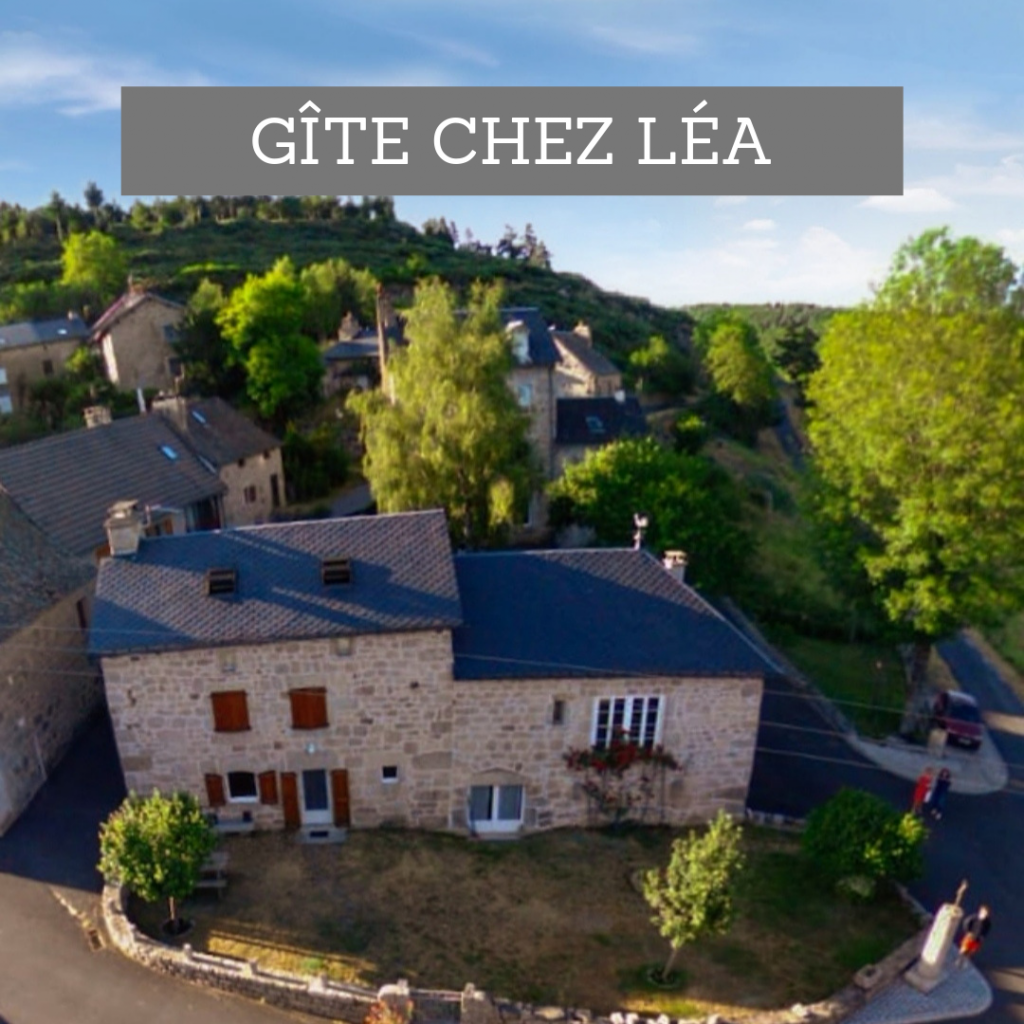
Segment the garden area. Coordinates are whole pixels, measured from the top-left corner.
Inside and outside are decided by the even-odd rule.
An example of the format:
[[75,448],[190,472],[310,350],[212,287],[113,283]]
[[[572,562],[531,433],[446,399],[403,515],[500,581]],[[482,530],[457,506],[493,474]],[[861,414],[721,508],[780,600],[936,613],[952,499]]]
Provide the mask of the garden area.
[[[227,840],[229,884],[222,900],[208,893],[187,900],[181,912],[196,925],[186,938],[194,948],[259,961],[263,967],[313,973],[372,986],[404,977],[414,986],[460,990],[468,982],[502,997],[609,1012],[618,1009],[683,1016],[720,1012],[732,1016],[819,999],[848,983],[855,970],[884,956],[916,929],[912,916],[895,896],[886,893],[868,904],[837,896],[834,885],[811,870],[796,836],[746,826],[741,843],[746,865],[735,888],[735,919],[728,933],[683,946],[676,962],[676,985],[660,989],[652,980],[669,952],[640,890],[643,870],[666,865],[675,833],[667,829],[629,829],[621,834],[586,830],[561,830],[530,836],[513,843],[481,843],[450,836],[402,831],[358,831],[338,846],[301,845],[290,834],[264,834]],[[136,902],[131,913],[146,931],[158,936],[167,905]]]

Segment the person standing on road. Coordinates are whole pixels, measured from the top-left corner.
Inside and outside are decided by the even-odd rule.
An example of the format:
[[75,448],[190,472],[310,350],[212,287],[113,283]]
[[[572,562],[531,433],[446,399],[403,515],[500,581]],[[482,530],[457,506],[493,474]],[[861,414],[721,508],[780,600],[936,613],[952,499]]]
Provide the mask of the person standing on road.
[[987,936],[991,927],[990,911],[988,905],[979,905],[977,912],[966,917],[963,922],[962,933],[956,965],[961,968],[966,966],[967,962],[974,956],[981,947],[983,941]]
[[934,770],[932,766],[928,765],[924,769],[918,778],[913,792],[911,813],[915,815],[919,815],[924,807],[934,780]]
[[926,809],[934,819],[940,820],[944,811],[947,797],[952,784],[951,772],[944,767],[939,773],[932,786],[926,799]]

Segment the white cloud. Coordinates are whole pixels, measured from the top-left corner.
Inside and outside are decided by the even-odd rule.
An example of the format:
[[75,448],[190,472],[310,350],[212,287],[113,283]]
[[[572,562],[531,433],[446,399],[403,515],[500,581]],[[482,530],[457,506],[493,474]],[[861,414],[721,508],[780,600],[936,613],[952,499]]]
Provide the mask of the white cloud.
[[956,204],[938,189],[933,187],[914,187],[905,189],[902,195],[896,196],[876,195],[863,200],[859,205],[866,208],[887,212],[911,214],[940,212],[953,209]]
[[774,230],[777,226],[776,222],[768,218],[759,218],[748,221],[743,225],[743,229],[747,231],[765,232]]
[[989,128],[975,121],[963,119],[952,119],[933,116],[908,117],[904,129],[904,142],[908,149],[924,151],[1005,151],[1024,148],[1024,134],[1001,131]]
[[594,38],[617,49],[638,54],[693,54],[699,47],[699,39],[691,35],[618,25],[591,26],[590,33]]
[[750,197],[743,195],[728,195],[726,196],[719,196],[715,198],[713,205],[718,208],[725,207],[730,207],[743,204],[747,202]]
[[211,83],[203,76],[192,73],[172,73],[140,60],[67,49],[42,40],[35,34],[2,32],[0,36],[0,106],[25,106],[54,105],[61,112],[71,116],[120,109],[120,88],[125,85],[142,86],[167,85],[205,85]]
[[951,175],[930,179],[928,184],[953,196],[988,196],[1012,198],[1024,198],[1024,155],[1014,154],[1003,158],[994,165],[976,165],[958,164]]

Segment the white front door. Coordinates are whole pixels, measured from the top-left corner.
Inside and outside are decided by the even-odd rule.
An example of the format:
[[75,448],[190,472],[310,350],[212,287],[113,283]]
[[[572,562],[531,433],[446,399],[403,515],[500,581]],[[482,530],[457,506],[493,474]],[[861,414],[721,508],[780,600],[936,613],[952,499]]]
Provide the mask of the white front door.
[[302,820],[304,825],[332,825],[332,816],[327,771],[323,769],[302,770]]

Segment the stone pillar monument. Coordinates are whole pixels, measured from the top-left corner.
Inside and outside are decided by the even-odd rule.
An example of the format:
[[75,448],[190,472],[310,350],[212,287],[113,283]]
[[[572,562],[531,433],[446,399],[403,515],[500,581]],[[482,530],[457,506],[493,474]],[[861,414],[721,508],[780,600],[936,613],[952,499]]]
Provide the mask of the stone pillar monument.
[[969,884],[964,879],[959,886],[954,903],[946,903],[941,906],[935,917],[930,931],[918,960],[903,974],[906,982],[923,993],[929,993],[945,979],[949,969],[950,951],[963,916],[961,902]]

